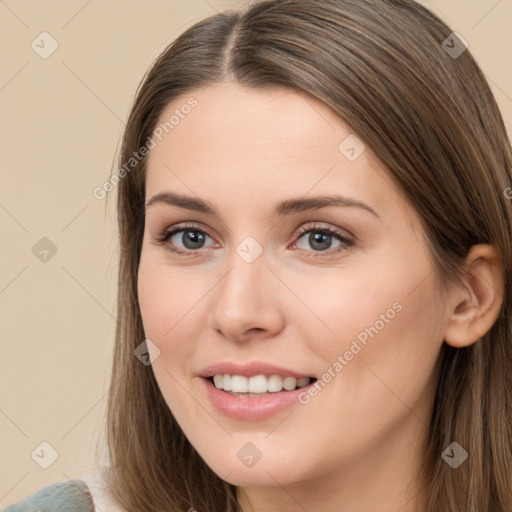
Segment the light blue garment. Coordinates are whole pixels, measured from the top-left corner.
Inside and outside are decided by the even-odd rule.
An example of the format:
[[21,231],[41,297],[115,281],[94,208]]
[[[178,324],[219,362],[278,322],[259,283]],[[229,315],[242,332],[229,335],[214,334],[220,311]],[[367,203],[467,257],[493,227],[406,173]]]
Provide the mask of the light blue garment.
[[83,480],[71,480],[66,482],[52,484],[45,487],[30,495],[21,501],[15,503],[0,511],[1,512],[94,512],[95,508],[92,496],[87,486]]

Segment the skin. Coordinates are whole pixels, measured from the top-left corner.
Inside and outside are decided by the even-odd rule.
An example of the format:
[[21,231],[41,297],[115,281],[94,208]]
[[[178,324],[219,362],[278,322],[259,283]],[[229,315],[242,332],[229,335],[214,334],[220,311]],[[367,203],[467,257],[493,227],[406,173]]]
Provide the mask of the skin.
[[[337,147],[351,132],[325,105],[312,98],[284,89],[252,90],[229,82],[184,94],[171,103],[160,118],[163,123],[193,95],[198,105],[151,150],[147,163],[146,200],[165,190],[203,199],[216,210],[217,216],[157,202],[147,207],[138,283],[139,301],[146,336],[161,350],[152,367],[164,398],[190,442],[215,473],[238,488],[236,493],[244,511],[334,511],[380,512],[424,510],[424,499],[415,476],[421,468],[423,446],[436,384],[435,363],[443,340],[460,347],[475,342],[493,323],[500,307],[499,261],[493,248],[477,245],[467,258],[477,271],[466,285],[441,286],[431,263],[419,217],[368,146],[355,161],[349,161]],[[402,308],[307,405],[298,403],[263,421],[240,421],[222,415],[208,400],[197,374],[204,368],[219,361],[267,361],[305,374],[320,377],[350,348],[352,341],[397,303]],[[362,208],[333,206],[281,216],[274,215],[275,204],[288,199],[331,194],[345,195],[369,205],[379,216]],[[164,243],[156,242],[162,231],[187,222],[206,233],[203,246],[195,249],[181,231]],[[308,238],[318,225],[336,229],[354,242],[345,248],[334,236],[323,251]],[[250,264],[236,253],[236,248],[248,235],[254,238],[264,251]],[[253,467],[246,467],[236,455],[250,441],[263,455]],[[296,237],[300,227],[313,227],[313,231]],[[168,250],[173,246],[189,253],[180,256]]]

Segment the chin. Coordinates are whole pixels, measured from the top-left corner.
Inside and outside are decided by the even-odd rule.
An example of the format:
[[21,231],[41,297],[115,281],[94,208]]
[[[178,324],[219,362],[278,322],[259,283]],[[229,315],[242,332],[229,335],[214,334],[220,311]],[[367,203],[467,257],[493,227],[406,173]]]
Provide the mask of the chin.
[[[221,454],[209,454],[205,457],[200,451],[199,453],[209,468],[222,479],[235,486],[265,486],[288,485],[305,479],[303,462],[300,466],[295,462],[301,458],[300,448],[295,454],[291,447],[287,448],[281,444],[281,449],[278,449],[267,441],[266,443],[255,440],[254,445],[246,438],[240,441],[234,440],[232,445],[236,445],[237,449],[227,449]],[[258,456],[256,445],[260,446],[261,450]],[[264,456],[266,451],[269,456]]]

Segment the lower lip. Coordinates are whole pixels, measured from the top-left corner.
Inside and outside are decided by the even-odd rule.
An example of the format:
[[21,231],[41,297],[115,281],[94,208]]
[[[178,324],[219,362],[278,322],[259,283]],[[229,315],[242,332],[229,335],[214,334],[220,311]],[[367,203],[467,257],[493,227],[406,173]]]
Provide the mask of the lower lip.
[[300,394],[308,391],[309,387],[313,386],[314,382],[301,388],[291,391],[284,391],[264,394],[260,397],[244,397],[234,396],[226,392],[215,387],[213,383],[208,378],[201,378],[211,402],[220,412],[229,417],[241,420],[248,420],[252,421],[265,419],[270,417],[285,409],[293,404],[298,403],[298,398]]

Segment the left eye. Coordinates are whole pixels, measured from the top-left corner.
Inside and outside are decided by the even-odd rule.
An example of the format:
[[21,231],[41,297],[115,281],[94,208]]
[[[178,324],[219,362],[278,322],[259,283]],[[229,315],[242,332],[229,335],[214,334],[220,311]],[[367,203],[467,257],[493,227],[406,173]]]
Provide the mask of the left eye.
[[[353,243],[349,239],[342,234],[327,227],[315,227],[311,228],[307,228],[303,230],[299,234],[297,242],[293,245],[303,250],[309,250],[306,248],[298,246],[301,239],[305,239],[307,244],[314,249],[314,252],[323,252],[333,250],[333,252],[338,252],[349,247]],[[338,242],[338,245],[333,248],[332,246],[333,240]]]

